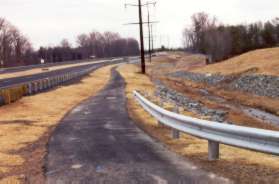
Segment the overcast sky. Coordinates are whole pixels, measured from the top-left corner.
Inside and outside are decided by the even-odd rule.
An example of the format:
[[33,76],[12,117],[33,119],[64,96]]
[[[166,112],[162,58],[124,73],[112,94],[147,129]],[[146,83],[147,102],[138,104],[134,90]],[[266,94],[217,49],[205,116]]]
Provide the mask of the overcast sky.
[[[21,30],[31,41],[36,49],[41,45],[45,46],[56,45],[64,38],[68,38],[73,44],[77,35],[81,33],[87,33],[93,30],[97,30],[101,32],[108,30],[118,32],[124,37],[133,37],[138,38],[138,26],[124,26],[123,24],[130,22],[137,22],[137,9],[134,7],[124,8],[124,3],[136,3],[138,0],[0,0],[0,17],[4,17]],[[203,11],[215,16],[222,22],[228,24],[247,23],[260,20],[263,21],[279,17],[279,0],[157,0],[156,9],[152,8],[152,19],[160,21],[155,30],[156,38],[156,45],[164,44],[169,46],[176,47],[181,45],[181,36],[183,28],[190,24],[190,18],[193,13]],[[144,11],[145,18],[147,17]]]

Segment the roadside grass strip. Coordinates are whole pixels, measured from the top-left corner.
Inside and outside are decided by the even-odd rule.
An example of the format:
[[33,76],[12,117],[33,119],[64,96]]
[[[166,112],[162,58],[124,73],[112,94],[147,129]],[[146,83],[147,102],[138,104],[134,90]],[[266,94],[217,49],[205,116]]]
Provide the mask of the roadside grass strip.
[[[14,103],[0,107],[0,184],[5,183],[44,183],[43,169],[44,163],[44,157],[47,152],[46,145],[51,134],[54,129],[63,117],[73,108],[84,100],[97,94],[102,89],[103,89],[110,79],[110,71],[113,66],[108,66],[99,69],[83,79],[81,81],[71,85],[61,86],[51,91],[31,96],[24,97]],[[18,88],[1,91],[1,95],[5,103],[9,103],[20,97],[26,90],[24,86]]]

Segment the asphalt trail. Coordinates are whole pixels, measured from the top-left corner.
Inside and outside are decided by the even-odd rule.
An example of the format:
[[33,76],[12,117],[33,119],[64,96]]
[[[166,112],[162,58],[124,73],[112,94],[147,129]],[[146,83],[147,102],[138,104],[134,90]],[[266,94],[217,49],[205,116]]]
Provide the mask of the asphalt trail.
[[55,131],[49,142],[48,149],[48,154],[46,160],[46,182],[49,184],[104,184],[150,184],[156,183],[160,184],[213,183],[227,183],[223,179],[202,171],[198,169],[184,159],[165,149],[161,144],[154,141],[135,126],[135,123],[130,119],[126,108],[125,83],[122,77],[113,68],[111,79],[107,87],[96,96],[89,99],[71,111],[62,121]]

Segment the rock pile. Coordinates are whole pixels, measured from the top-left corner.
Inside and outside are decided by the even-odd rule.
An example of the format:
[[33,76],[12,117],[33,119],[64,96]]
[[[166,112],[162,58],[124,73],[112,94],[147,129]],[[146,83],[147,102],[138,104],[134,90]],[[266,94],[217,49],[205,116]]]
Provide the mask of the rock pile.
[[214,85],[219,83],[227,79],[225,76],[219,75],[205,74],[195,73],[183,71],[179,71],[171,74],[169,76],[178,78],[182,78],[188,80],[194,81],[196,82],[205,83],[210,85]]
[[219,122],[223,122],[226,120],[227,112],[223,111],[224,110],[209,109],[199,102],[192,99],[174,90],[168,88],[161,84],[159,85],[157,85],[157,89],[156,90],[155,95],[161,98],[176,104],[177,106],[181,106],[187,110],[193,112],[194,112],[203,116],[207,116],[210,117],[210,120]]
[[260,96],[265,96],[273,98],[279,98],[279,77],[276,76],[260,75],[251,74],[241,75],[238,77],[234,76],[227,76],[195,73],[183,71],[181,72],[177,72],[169,75],[172,77],[175,77],[190,80],[195,82],[204,83],[210,85],[217,85],[221,83],[222,82],[226,81],[225,86],[223,87],[227,87],[230,89],[234,90],[238,90],[251,93]]
[[241,90],[247,92],[260,96],[265,96],[273,98],[279,98],[279,77],[274,76],[260,75],[244,75],[246,76],[242,76],[236,80],[229,84],[230,88],[235,89]]

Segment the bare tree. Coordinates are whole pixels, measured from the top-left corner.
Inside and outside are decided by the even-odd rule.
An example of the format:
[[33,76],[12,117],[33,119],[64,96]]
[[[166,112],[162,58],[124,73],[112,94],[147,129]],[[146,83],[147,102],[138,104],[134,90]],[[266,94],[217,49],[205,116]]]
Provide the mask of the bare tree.
[[26,37],[21,34],[18,29],[9,23],[9,22],[2,18],[0,18],[0,58],[1,64],[7,66],[22,65],[25,63],[24,58],[24,56],[27,52],[32,50],[32,46],[31,44]]
[[118,33],[110,32],[106,32],[102,33],[95,31],[93,31],[88,34],[82,34],[77,37],[77,43],[79,47],[80,52],[81,52],[87,57],[93,56],[93,55],[97,57],[114,57],[119,56],[134,55],[138,54],[139,49],[137,40],[133,39],[127,39],[121,38],[121,37]]
[[71,44],[68,39],[63,39],[60,44],[62,48],[71,48],[72,47]]

